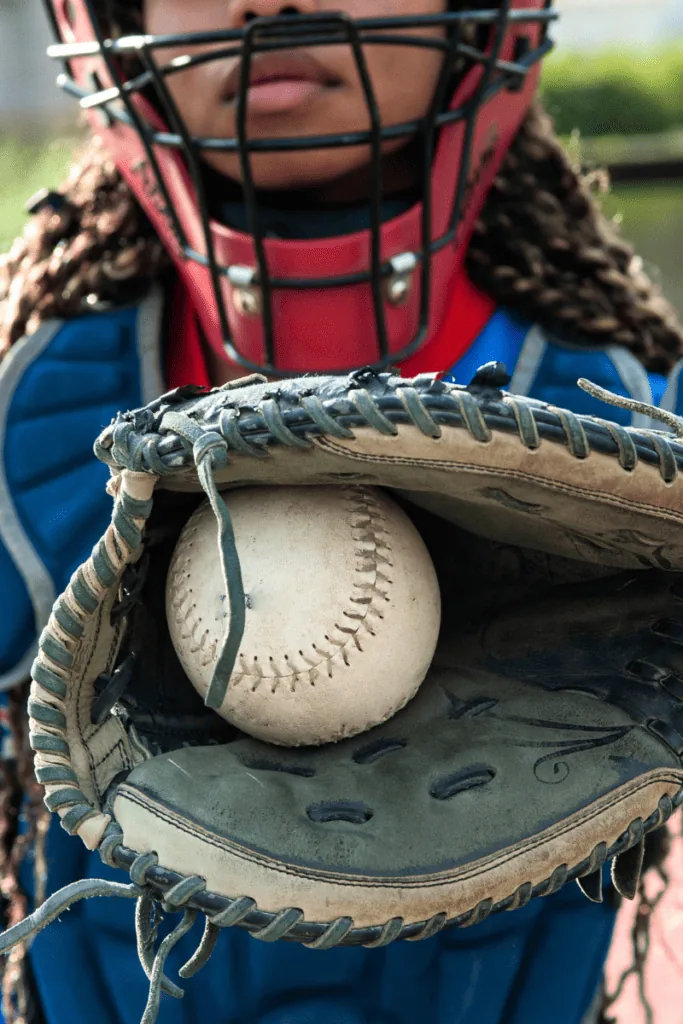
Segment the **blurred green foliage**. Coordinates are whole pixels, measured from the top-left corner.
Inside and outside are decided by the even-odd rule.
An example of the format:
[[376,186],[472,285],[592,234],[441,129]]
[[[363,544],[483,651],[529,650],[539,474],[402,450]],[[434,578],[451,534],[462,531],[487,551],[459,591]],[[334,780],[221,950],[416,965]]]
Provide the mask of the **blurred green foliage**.
[[551,56],[544,65],[541,90],[545,105],[554,117],[559,134],[566,135],[577,129],[586,136],[666,132],[683,126],[683,46],[645,50],[641,53],[611,51],[592,54],[558,53]]
[[55,188],[63,181],[70,164],[78,140],[72,139],[50,141],[41,145],[36,142],[26,143],[11,135],[0,137],[0,252],[5,251],[22,229],[25,220],[24,203],[42,187]]
[[608,218],[616,217],[620,225],[621,234],[633,244],[638,254],[643,258],[646,270],[676,309],[683,320],[683,205],[680,185],[672,182],[648,183],[621,184],[612,188],[602,201],[603,209]]

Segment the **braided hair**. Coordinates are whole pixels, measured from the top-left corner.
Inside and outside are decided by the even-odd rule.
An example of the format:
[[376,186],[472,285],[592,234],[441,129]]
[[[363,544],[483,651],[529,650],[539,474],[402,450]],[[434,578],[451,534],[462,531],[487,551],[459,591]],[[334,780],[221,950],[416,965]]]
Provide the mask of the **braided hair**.
[[[496,177],[474,231],[465,261],[469,275],[480,289],[529,320],[589,348],[617,342],[631,351],[649,371],[667,373],[683,354],[683,327],[642,268],[642,262],[602,213],[593,188],[594,182],[572,163],[555,134],[552,121],[538,100],[532,105]],[[134,290],[142,292],[171,265],[161,241],[101,143],[95,137],[76,161],[63,188],[59,207],[46,206],[30,220],[22,236],[0,260],[0,357],[25,334],[31,333],[46,319],[71,317],[99,302],[129,301]],[[9,714],[15,749],[15,759],[0,765],[0,887],[8,925],[24,916],[27,903],[18,882],[18,869],[24,851],[33,845],[39,870],[49,813],[41,804],[41,789],[34,780],[25,717],[26,688],[11,692]],[[7,1024],[19,1024],[27,1019],[26,968],[19,951],[6,967],[2,984],[2,1012]],[[103,19],[116,34],[140,29],[140,3],[98,0]],[[660,848],[653,861],[662,863],[666,832],[661,829],[654,841]],[[17,823],[22,803],[28,824],[28,831],[19,838]]]
[[[590,180],[573,165],[555,134],[550,117],[537,100],[528,113],[493,184],[469,246],[466,263],[471,279],[480,289],[529,320],[579,344],[596,347],[615,342],[629,349],[649,370],[666,374],[683,354],[683,330],[673,310],[643,270],[641,261],[602,213]],[[159,238],[99,140],[94,138],[71,172],[64,189],[61,209],[47,208],[35,215],[7,255],[0,257],[0,354],[47,318],[72,316],[87,309],[89,302],[129,299],[133,288],[145,289],[170,263]]]
[[642,261],[602,213],[592,187],[596,176],[585,176],[575,167],[555,134],[552,121],[539,102],[534,103],[524,121],[489,194],[468,251],[467,268],[474,283],[502,303],[561,336],[569,336],[574,343],[599,346],[614,342],[627,348],[651,371],[667,374],[683,352],[683,330],[673,310],[643,270]]

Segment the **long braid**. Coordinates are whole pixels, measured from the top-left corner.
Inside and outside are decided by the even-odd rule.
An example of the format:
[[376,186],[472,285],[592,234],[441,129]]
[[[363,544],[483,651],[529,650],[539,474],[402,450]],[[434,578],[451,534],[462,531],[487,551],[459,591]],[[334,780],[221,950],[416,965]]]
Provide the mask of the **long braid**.
[[552,121],[539,103],[533,104],[494,183],[468,251],[467,266],[474,283],[507,306],[578,343],[599,346],[612,343],[626,346],[651,371],[666,373],[683,354],[683,331],[671,307],[658,293],[631,247],[619,237],[616,229],[601,212],[589,182],[573,165],[554,132]]
[[[0,761],[0,892],[2,896],[4,926],[9,927],[21,921],[29,911],[28,902],[19,880],[19,873],[24,857],[29,849],[34,853],[35,901],[38,906],[45,897],[47,871],[45,853],[45,846],[51,815],[43,803],[43,787],[36,781],[33,766],[34,755],[30,745],[26,708],[28,684],[13,689],[8,695],[7,717],[12,744]],[[2,969],[0,1010],[5,1024],[26,1024],[35,1019],[31,987],[27,978],[28,964],[25,957],[25,947],[21,945],[10,952]],[[20,815],[24,818],[25,828],[20,832],[19,825]]]
[[115,302],[125,295],[128,301],[138,288],[142,292],[169,262],[162,245],[146,217],[99,141],[94,138],[82,157],[75,165],[63,189],[58,208],[48,206],[35,215],[7,255],[0,258],[0,355],[26,333],[32,333],[41,322],[52,317],[68,317],[83,312],[90,303]]

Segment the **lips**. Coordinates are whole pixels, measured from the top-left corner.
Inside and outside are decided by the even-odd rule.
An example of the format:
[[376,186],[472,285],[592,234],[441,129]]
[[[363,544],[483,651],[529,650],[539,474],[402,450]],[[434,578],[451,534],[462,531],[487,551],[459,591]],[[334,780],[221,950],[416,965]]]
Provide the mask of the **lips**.
[[[257,54],[252,58],[247,99],[249,113],[281,112],[300,105],[325,89],[340,85],[340,80],[308,53],[304,52]],[[241,65],[237,63],[231,70],[225,82],[222,97],[225,103],[235,102],[240,84]]]

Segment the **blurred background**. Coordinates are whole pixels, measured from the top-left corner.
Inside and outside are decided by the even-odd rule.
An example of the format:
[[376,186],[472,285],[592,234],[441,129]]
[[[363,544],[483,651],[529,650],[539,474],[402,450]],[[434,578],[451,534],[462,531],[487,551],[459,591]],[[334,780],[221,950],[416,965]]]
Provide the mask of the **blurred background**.
[[[683,316],[683,0],[557,0],[562,19],[552,31],[559,48],[546,63],[542,85],[545,101],[574,158],[588,169],[608,168],[613,185],[601,200],[608,215],[619,220],[623,235],[635,244],[648,269]],[[40,0],[0,0],[0,253],[21,230],[24,221],[23,204],[38,188],[58,186],[80,137],[74,103],[61,96],[55,87],[56,67],[43,56],[50,37]],[[653,918],[651,952],[645,988],[654,1006],[656,1024],[683,1024],[683,841],[678,837],[669,867],[673,882]],[[609,987],[614,988],[620,972],[632,961],[631,933],[635,908],[627,906],[621,916],[608,972]],[[614,1009],[619,1024],[649,1024],[650,1020],[637,999],[637,977],[630,976]],[[648,881],[653,902],[662,890],[662,881],[655,876]]]
[[[613,185],[603,201],[607,213],[621,222],[623,234],[635,244],[651,273],[683,315],[683,0],[557,0],[562,17],[552,31],[559,47],[546,64],[543,81],[545,100],[573,154],[589,168],[608,167]],[[23,203],[40,187],[58,185],[79,136],[74,104],[55,89],[56,67],[43,56],[50,37],[40,0],[0,0],[0,251],[5,250],[23,226]]]

